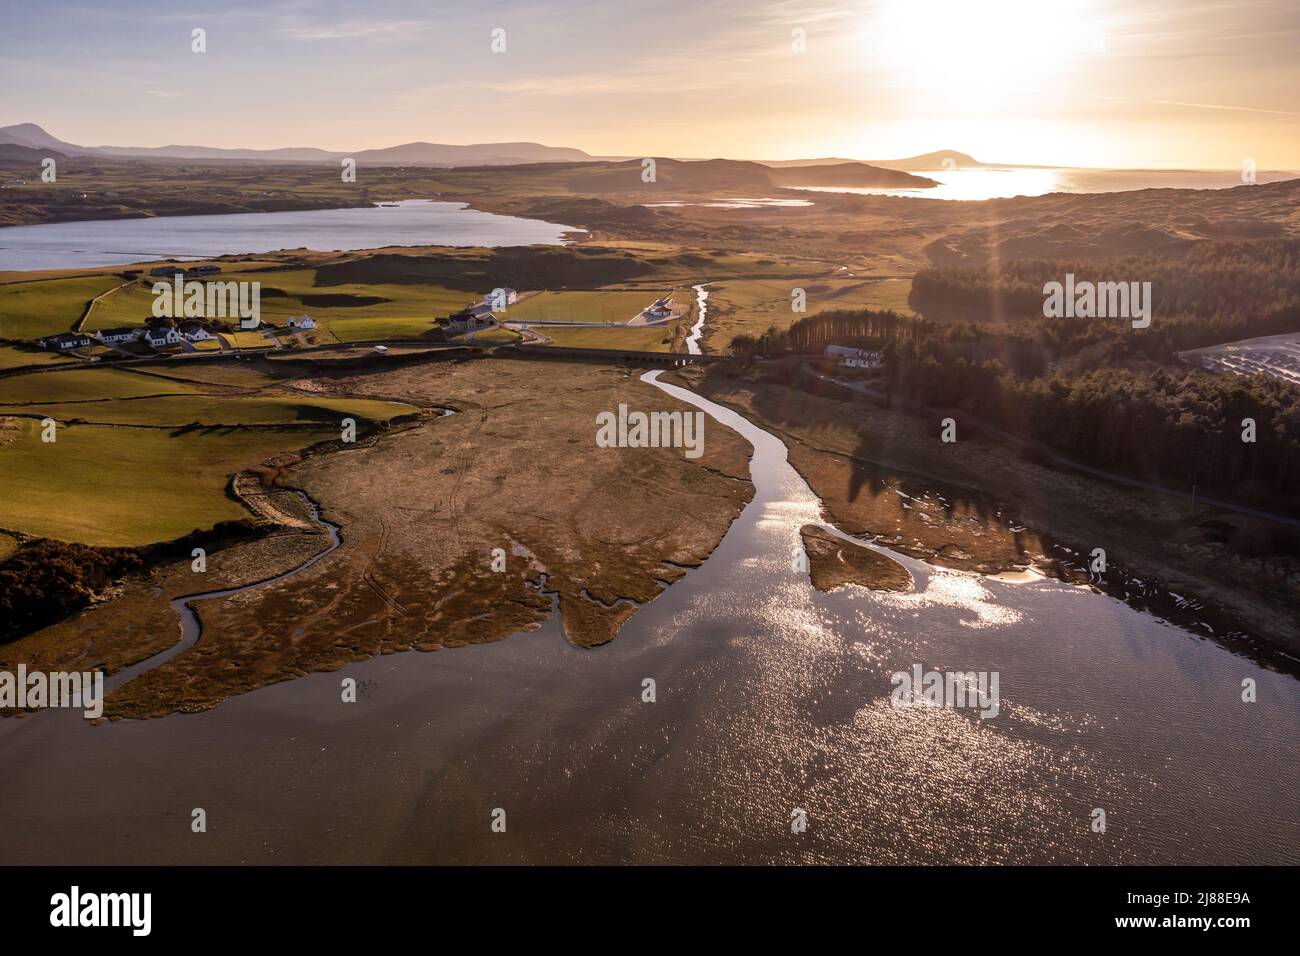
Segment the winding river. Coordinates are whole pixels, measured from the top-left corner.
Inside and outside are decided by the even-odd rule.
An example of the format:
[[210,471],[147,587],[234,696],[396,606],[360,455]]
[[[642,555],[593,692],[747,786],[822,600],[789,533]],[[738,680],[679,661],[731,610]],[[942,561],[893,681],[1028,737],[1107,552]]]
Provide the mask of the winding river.
[[[895,554],[916,582],[913,592],[814,591],[796,563],[801,525],[821,522],[821,503],[789,463],[783,442],[733,412],[650,373],[642,380],[708,413],[708,429],[732,428],[753,444],[754,496],[709,559],[640,610],[611,645],[584,651],[564,642],[556,622],[493,644],[433,654],[396,654],[261,689],[202,714],[90,726],[71,711],[0,723],[3,862],[354,862],[729,862],[1174,863],[1300,862],[1298,682],[1100,594],[1041,578],[1002,580],[941,569]],[[891,707],[891,673],[925,669],[999,672],[1001,712],[989,721],[951,707]],[[354,677],[363,692],[355,705],[339,700],[341,677]],[[207,810],[209,834],[188,830],[193,807]],[[489,830],[493,808],[507,811],[507,833]],[[1257,703],[1240,700],[1246,678],[1257,683]],[[795,810],[807,813],[807,832],[790,832]],[[1097,808],[1106,812],[1105,833],[1090,828]],[[655,702],[642,700],[645,679],[654,680]]]

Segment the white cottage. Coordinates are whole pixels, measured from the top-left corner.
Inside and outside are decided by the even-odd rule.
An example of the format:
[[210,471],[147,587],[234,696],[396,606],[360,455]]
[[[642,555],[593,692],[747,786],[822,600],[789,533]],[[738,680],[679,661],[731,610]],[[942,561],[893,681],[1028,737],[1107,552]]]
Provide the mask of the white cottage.
[[871,369],[878,369],[883,367],[884,357],[882,352],[841,346],[830,345],[826,347],[824,354],[825,358],[837,360],[842,367],[849,367]]
[[115,345],[138,340],[143,333],[143,329],[136,327],[121,327],[98,330],[95,334],[99,341],[106,345]]
[[193,322],[187,322],[179,326],[179,335],[188,341],[193,342],[213,339],[216,337],[199,323]]
[[174,326],[161,326],[150,330],[145,333],[144,339],[147,344],[155,348],[180,344],[181,339],[180,334]]

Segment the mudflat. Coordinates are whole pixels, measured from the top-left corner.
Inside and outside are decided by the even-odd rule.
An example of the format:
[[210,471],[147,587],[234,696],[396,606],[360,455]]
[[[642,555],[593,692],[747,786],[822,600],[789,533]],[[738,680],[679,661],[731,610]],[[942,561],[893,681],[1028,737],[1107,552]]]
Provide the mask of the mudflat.
[[[431,651],[493,641],[536,627],[558,608],[567,640],[587,648],[611,641],[637,609],[708,556],[754,492],[748,477],[749,444],[729,430],[708,421],[700,458],[686,458],[681,448],[597,448],[597,413],[619,408],[671,411],[691,409],[639,380],[640,370],[614,365],[483,358],[299,383],[314,394],[376,398],[407,395],[415,405],[442,404],[457,411],[377,433],[352,445],[281,457],[254,471],[266,485],[302,489],[319,505],[323,518],[339,526],[342,545],[297,576],[226,597],[194,603],[203,631],[197,645],[107,694],[105,716],[137,718],[209,709],[233,694],[381,654],[411,649]],[[324,537],[284,522],[289,531],[213,554],[207,575],[192,574],[187,564],[155,569],[150,580],[128,584],[120,597],[6,646],[5,657],[57,669],[74,661],[101,661],[111,673],[170,646],[181,633],[169,598],[272,577],[324,548]]]
[[829,591],[851,584],[878,590],[909,591],[913,583],[910,573],[897,562],[864,546],[838,538],[816,525],[806,525],[799,529],[808,559],[811,583],[820,591]]
[[[842,401],[726,371],[689,368],[668,376],[778,435],[789,448],[789,460],[823,502],[828,519],[842,531],[938,566],[987,574],[1035,570],[1072,583],[1091,586],[1211,637],[1227,638],[1240,650],[1287,666],[1276,650],[1293,655],[1300,648],[1294,575],[1287,564],[1236,552],[1205,537],[1207,520],[1249,527],[1259,519],[1205,507],[1194,513],[1183,501],[1028,461],[1008,445],[971,436],[949,445],[939,441],[938,423],[862,401]],[[1108,565],[1102,575],[1090,572],[1089,554],[1104,543]],[[1197,595],[1191,603],[1179,595]]]

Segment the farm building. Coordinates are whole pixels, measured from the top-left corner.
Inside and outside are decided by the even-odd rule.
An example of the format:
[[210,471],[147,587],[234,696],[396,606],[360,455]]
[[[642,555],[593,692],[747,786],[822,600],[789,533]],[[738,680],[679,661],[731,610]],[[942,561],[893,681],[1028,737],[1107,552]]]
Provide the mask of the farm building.
[[195,266],[187,269],[177,265],[155,267],[149,273],[154,276],[171,276],[179,273],[182,277],[193,277],[221,273],[221,267],[213,265]]
[[161,326],[150,330],[145,333],[144,339],[147,344],[155,348],[179,344],[181,339],[177,329],[171,326]]
[[202,325],[196,322],[185,322],[178,327],[179,335],[190,342],[212,339],[216,337]]
[[481,305],[464,310],[445,319],[437,320],[440,327],[452,334],[471,332],[492,327],[495,323],[490,311]]
[[317,323],[307,315],[304,315],[300,318],[290,317],[287,322],[289,330],[307,330],[317,328]]
[[672,317],[672,302],[671,297],[663,297],[655,302],[644,312],[648,321],[658,321]]
[[88,346],[93,342],[89,336],[79,333],[68,332],[42,339],[41,343],[44,348],[61,351]]
[[873,369],[883,368],[883,352],[840,346],[831,345],[826,347],[824,354],[825,358],[837,360],[840,366]]
[[109,345],[114,345],[137,340],[142,335],[144,330],[138,327],[118,327],[120,328],[101,329],[94,334],[102,344]]

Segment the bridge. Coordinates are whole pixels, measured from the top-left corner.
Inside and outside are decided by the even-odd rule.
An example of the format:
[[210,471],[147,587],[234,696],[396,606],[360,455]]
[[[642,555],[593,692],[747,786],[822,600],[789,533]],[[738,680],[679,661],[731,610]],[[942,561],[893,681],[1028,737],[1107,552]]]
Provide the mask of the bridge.
[[494,350],[496,354],[512,358],[587,359],[606,362],[616,362],[623,361],[644,364],[672,366],[683,366],[689,364],[715,363],[729,360],[726,356],[610,348],[606,349],[543,345],[501,345]]

